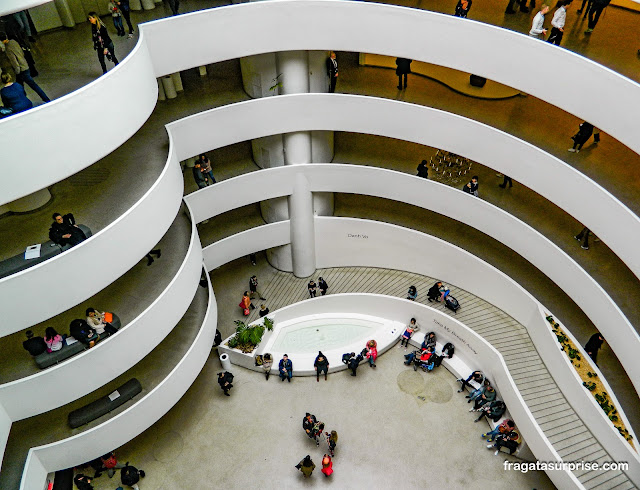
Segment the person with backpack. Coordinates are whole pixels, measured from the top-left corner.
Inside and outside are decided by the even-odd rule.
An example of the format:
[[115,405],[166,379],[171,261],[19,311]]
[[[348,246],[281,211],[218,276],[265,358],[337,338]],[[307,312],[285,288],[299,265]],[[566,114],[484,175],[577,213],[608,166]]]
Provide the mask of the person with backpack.
[[497,449],[493,454],[497,456],[503,446],[509,449],[509,454],[513,455],[518,448],[520,436],[518,432],[514,430],[509,431],[509,432],[501,434],[496,437],[495,444],[491,444],[487,445],[487,449]]
[[347,365],[348,369],[352,371],[350,376],[357,376],[356,372],[358,367],[360,363],[363,359],[363,355],[358,355],[356,356],[355,352],[347,353],[342,355],[342,362]]
[[225,396],[230,396],[229,391],[233,386],[232,383],[234,377],[232,373],[226,371],[218,373],[218,382],[220,386],[223,391]]
[[311,476],[315,467],[315,466],[309,454],[304,459],[299,462],[295,467],[300,470],[303,474],[306,479]]
[[135,467],[127,464],[121,471],[121,480],[122,484],[127,486],[135,490],[139,490],[138,481],[139,483],[140,479],[145,477],[145,473],[143,470],[139,470]]

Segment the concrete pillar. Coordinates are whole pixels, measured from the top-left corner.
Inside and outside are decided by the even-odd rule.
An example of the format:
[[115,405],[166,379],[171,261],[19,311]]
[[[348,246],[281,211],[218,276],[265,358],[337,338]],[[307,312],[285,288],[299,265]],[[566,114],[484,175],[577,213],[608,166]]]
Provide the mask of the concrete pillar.
[[74,27],[76,23],[74,19],[72,11],[67,0],[54,0],[55,7],[61,20],[63,26],[70,28]]
[[142,8],[141,1],[139,0],[130,0],[130,10],[140,11]]
[[162,77],[162,83],[166,97],[170,99],[176,98],[177,96],[175,85],[173,79],[171,75],[166,76]]
[[170,75],[174,83],[175,88],[177,92],[184,91],[183,85],[182,83],[181,76],[180,72],[177,72]]
[[12,212],[19,213],[23,213],[37,209],[43,206],[49,202],[52,197],[47,187],[36,192],[23,197],[17,200],[7,204],[7,209]]
[[297,175],[295,180],[293,193],[289,198],[290,235],[291,239],[291,249],[293,272],[296,277],[305,278],[310,276],[314,273],[316,268],[315,251],[315,232],[313,208],[313,196],[306,178],[302,175]]
[[290,165],[311,163],[312,150],[311,143],[311,136],[309,131],[300,131],[298,132],[287,133],[283,135],[284,159],[285,165]]
[[150,10],[155,9],[155,4],[153,0],[141,0],[141,3],[144,10]]
[[326,63],[329,56],[329,51],[308,51],[309,75],[309,92],[314,93],[328,93],[329,89],[329,77],[327,72]]
[[280,95],[303,93],[309,93],[309,69],[307,51],[288,51],[276,53],[276,67],[282,83],[280,90]]
[[161,80],[162,79],[157,79],[158,91],[158,99],[159,101],[163,101],[166,100],[166,95],[164,90],[164,86]]
[[240,64],[244,90],[250,97],[255,98],[265,97],[279,95],[279,90],[277,86],[279,82],[276,67],[276,57],[275,53],[268,53],[240,58]]

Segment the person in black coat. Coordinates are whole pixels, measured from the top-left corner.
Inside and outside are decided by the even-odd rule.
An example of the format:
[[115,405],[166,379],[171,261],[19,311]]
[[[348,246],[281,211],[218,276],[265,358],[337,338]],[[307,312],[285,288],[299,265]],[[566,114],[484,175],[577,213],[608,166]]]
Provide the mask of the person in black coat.
[[218,382],[220,386],[223,391],[225,396],[230,396],[228,392],[233,386],[232,384],[233,378],[233,374],[226,371],[218,374]]
[[106,27],[96,12],[88,12],[88,20],[92,25],[92,36],[94,49],[96,50],[99,61],[103,71],[103,74],[107,72],[105,60],[105,56],[116,65],[119,63],[115,55],[114,49],[114,45],[109,35]]
[[407,88],[407,83],[408,75],[411,71],[410,67],[412,60],[404,58],[397,58],[396,61],[397,68],[396,69],[396,73],[398,76],[398,89],[402,91],[403,85],[403,77],[404,79],[404,88]]
[[64,246],[68,244],[72,247],[82,242],[87,238],[83,231],[75,224],[76,222],[74,216],[70,213],[63,216],[59,213],[55,213],[52,215],[53,221],[49,231],[49,238],[55,243],[61,246]]
[[472,0],[459,0],[457,6],[456,4],[454,16],[460,17],[462,18],[466,18],[470,9],[472,5]]
[[422,160],[422,162],[418,165],[417,170],[417,176],[428,179],[428,163],[426,160]]
[[582,123],[581,122],[578,133],[572,137],[574,144],[572,148],[568,149],[569,152],[579,152],[592,135],[594,130],[594,126],[586,121]]
[[26,335],[27,339],[23,343],[23,348],[29,352],[34,357],[39,355],[43,353],[47,350],[47,346],[43,338],[39,336],[35,337],[33,331],[27,329]]
[[428,301],[431,302],[435,300],[436,301],[440,301],[441,292],[440,287],[441,289],[443,285],[442,282],[438,281],[428,290],[427,297]]
[[78,341],[86,345],[91,346],[97,337],[96,331],[89,327],[86,321],[81,319],[74,319],[70,324],[70,334]]
[[327,379],[328,370],[329,366],[329,362],[326,356],[320,351],[315,359],[314,364],[315,371],[316,369],[317,381],[319,382],[320,375],[324,372],[324,376],[325,382]]
[[338,76],[338,66],[335,52],[331,51],[329,57],[326,61],[327,73],[329,77],[330,84],[329,89],[329,93],[334,93]]
[[114,0],[120,10],[128,26],[129,30],[129,38],[133,37],[134,30],[130,18],[130,6],[129,4],[130,0]]
[[464,192],[475,196],[478,197],[478,190],[479,186],[478,182],[478,178],[477,176],[473,176],[470,182],[464,185],[462,189]]
[[318,284],[318,288],[320,289],[321,293],[322,296],[326,295],[328,289],[328,285],[324,279],[322,278],[324,277],[319,277]]
[[591,358],[597,366],[597,355],[599,350],[604,342],[604,339],[600,333],[594,333],[590,338],[584,347],[586,352]]
[[593,0],[588,12],[588,28],[585,32],[585,34],[590,34],[594,29],[599,19],[602,12],[609,4],[611,0]]

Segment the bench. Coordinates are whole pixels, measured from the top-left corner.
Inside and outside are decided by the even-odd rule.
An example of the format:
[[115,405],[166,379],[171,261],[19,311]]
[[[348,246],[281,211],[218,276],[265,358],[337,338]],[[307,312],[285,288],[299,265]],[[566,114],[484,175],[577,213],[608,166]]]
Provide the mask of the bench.
[[[52,353],[45,352],[35,357],[34,359],[37,365],[41,369],[45,369],[63,361],[81,352],[87,348],[83,343],[77,341],[70,345],[63,346],[60,350],[51,352]],[[110,325],[119,330],[121,326],[121,319],[115,314],[113,314],[113,320]],[[97,340],[97,343],[107,338],[109,336],[105,331]]]
[[[24,251],[17,255],[4,260],[0,262],[0,278],[8,276],[24,270],[49,259],[71,248],[70,245],[61,246],[50,240],[41,244],[40,257],[26,260]],[[78,226],[85,234],[89,238],[92,234],[91,230],[85,225],[79,224]]]
[[86,424],[110,412],[130,400],[142,391],[142,387],[140,383],[136,378],[132,378],[110,394],[69,413],[68,418],[69,426],[74,429]]

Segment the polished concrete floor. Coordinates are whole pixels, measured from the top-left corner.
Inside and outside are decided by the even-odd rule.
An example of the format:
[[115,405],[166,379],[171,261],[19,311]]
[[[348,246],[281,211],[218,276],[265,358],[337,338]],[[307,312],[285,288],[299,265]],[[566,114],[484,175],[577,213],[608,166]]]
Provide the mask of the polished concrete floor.
[[[39,212],[0,218],[0,258],[19,253],[25,245],[45,239],[52,211],[71,212],[97,232],[127,210],[153,183],[165,164],[167,144],[164,123],[216,106],[247,99],[242,89],[238,61],[231,61],[210,66],[208,76],[201,79],[194,70],[182,73],[186,91],[175,100],[159,103],[149,120],[128,143],[89,168],[52,187],[53,201]],[[357,54],[339,53],[341,76],[337,91],[386,97],[436,107],[480,120],[524,139],[552,153],[599,182],[635,212],[640,213],[639,156],[604,133],[601,145],[588,147],[578,155],[565,152],[580,120],[529,95],[496,102],[466,98],[429,79],[411,76],[406,92],[397,92],[395,74],[390,70],[357,66]],[[566,295],[529,264],[503,246],[475,230],[432,213],[396,203],[385,202],[384,210],[374,198],[338,195],[336,215],[367,217],[402,224],[440,236],[484,258],[514,277],[547,306],[570,328],[580,341],[585,341],[595,329]],[[503,191],[496,186],[500,182],[489,168],[477,166],[482,196],[534,226],[571,255],[606,288],[636,328],[640,327],[640,289],[637,279],[603,243],[597,243],[588,251],[582,251],[572,237],[582,226],[546,200],[516,182],[514,189]],[[42,34],[34,50],[41,74],[37,82],[55,99],[88,83],[101,73],[91,45],[88,24],[69,30]],[[581,34],[581,22],[573,10],[569,12],[564,45],[634,79],[639,79],[634,35],[639,14],[610,7],[589,39]],[[413,173],[418,162],[436,150],[400,141],[346,133],[336,133],[336,162],[382,166]],[[634,391],[612,352],[605,345],[600,364],[637,432],[640,428],[640,411]],[[222,179],[255,169],[247,143],[212,151],[215,177]],[[503,17],[504,4],[495,1],[474,4],[470,18],[526,32],[533,16],[520,13]],[[230,213],[199,227],[206,243],[261,221],[256,206],[237,215],[247,219],[235,220]],[[421,2],[402,5],[451,12],[456,2]],[[168,415],[152,435],[142,435],[141,440],[154,439],[165,428],[179,423],[179,415]],[[216,287],[216,297],[223,298],[235,279],[222,275]],[[218,364],[213,359],[193,387],[204,387]],[[116,38],[116,50],[120,58],[131,49],[135,42]],[[185,10],[215,6],[221,3],[192,0],[183,3]],[[165,9],[133,15],[134,23],[164,15]],[[7,348],[11,359],[18,355],[23,366],[32,361],[17,347]],[[221,310],[220,331],[228,334],[233,325]],[[175,266],[181,254],[167,255],[166,266]],[[195,189],[187,169],[185,174],[187,193]],[[138,265],[128,274],[147,274],[145,265]],[[200,395],[192,389],[179,406]],[[232,455],[218,455],[229,467]],[[239,285],[230,296],[235,307]],[[630,49],[619,49],[621,37]],[[150,466],[161,467],[162,456]],[[118,189],[117,197],[103,189]],[[213,385],[202,393],[218,392]],[[4,382],[22,375],[8,374]],[[133,310],[124,299],[123,310]],[[11,363],[1,363],[0,374]],[[406,435],[410,439],[413,433],[407,428]],[[548,84],[555,81],[550,73]],[[131,293],[143,296],[142,290]]]

